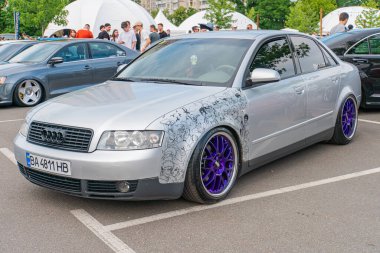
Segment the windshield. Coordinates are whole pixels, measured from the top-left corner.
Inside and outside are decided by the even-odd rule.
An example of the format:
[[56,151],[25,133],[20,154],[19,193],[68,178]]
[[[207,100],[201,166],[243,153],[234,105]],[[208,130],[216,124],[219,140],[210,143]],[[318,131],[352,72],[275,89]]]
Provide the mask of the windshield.
[[38,63],[47,60],[48,57],[58,49],[62,46],[58,44],[40,43],[42,44],[37,44],[32,46],[19,54],[12,58],[9,62],[14,63]]
[[221,86],[226,87],[231,86],[241,62],[250,46],[251,46],[254,40],[220,39],[181,39],[177,40],[167,40],[160,42],[132,63],[115,78],[120,80],[139,81],[165,82],[177,84],[202,85],[211,86]]
[[6,60],[20,49],[24,46],[21,44],[11,44],[13,43],[9,44],[0,45],[0,61],[4,61]]

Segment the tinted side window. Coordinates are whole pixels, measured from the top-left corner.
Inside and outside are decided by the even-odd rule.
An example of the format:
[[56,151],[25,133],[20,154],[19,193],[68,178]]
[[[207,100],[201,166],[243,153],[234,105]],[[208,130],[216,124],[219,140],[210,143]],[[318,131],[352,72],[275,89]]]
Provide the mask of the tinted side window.
[[257,68],[263,68],[272,69],[278,71],[282,78],[290,77],[295,75],[295,70],[294,66],[293,57],[288,43],[286,39],[277,39],[279,40],[274,40],[267,43],[262,46],[259,50],[255,58],[250,67],[251,72]]
[[336,60],[331,56],[329,52],[327,52],[327,50],[322,47],[323,48],[321,48],[324,54],[326,59],[325,58],[326,63],[330,66],[336,66],[337,64]]
[[116,57],[121,56],[125,56],[126,54],[125,52],[116,46],[106,43],[89,43],[92,56],[92,58],[96,59],[99,58]]
[[380,35],[376,35],[374,36],[373,36],[369,38],[370,52],[372,54],[376,54],[376,55],[380,54]]
[[368,41],[367,39],[359,43],[350,49],[347,54],[356,54],[358,55],[369,54],[369,46]]
[[292,37],[291,39],[293,43],[297,56],[298,56],[302,72],[304,73],[308,73],[316,71],[319,69],[326,67],[326,63],[322,52],[318,45],[313,40],[303,37]]
[[88,59],[88,56],[86,46],[84,43],[80,43],[68,46],[67,46],[63,48],[54,55],[54,57],[62,57],[65,63],[66,62],[77,61],[81,60]]

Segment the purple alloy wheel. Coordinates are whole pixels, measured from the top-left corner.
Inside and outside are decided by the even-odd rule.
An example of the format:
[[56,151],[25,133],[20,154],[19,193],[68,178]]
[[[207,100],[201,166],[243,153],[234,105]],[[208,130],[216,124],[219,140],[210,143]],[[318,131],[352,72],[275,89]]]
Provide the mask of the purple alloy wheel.
[[353,135],[356,129],[357,118],[357,114],[356,105],[352,98],[348,98],[345,102],[345,103],[342,110],[342,127],[343,133],[346,138],[352,138]]
[[223,133],[217,133],[209,139],[206,145],[202,154],[201,165],[201,172],[202,182],[204,187],[210,195],[216,196],[224,194],[225,192],[229,190],[232,184],[230,183],[236,178],[236,146],[229,136]]

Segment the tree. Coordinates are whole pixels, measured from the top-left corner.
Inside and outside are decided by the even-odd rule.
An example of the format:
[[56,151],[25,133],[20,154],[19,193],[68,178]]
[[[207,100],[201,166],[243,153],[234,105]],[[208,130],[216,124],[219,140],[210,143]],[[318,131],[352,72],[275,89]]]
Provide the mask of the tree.
[[291,2],[290,0],[260,0],[255,7],[256,14],[259,14],[260,20],[260,28],[267,29],[271,29],[276,30],[284,28],[286,17],[289,13],[289,9]]
[[197,10],[193,8],[186,8],[182,6],[180,6],[180,7],[167,17],[174,25],[178,26],[185,20],[189,17],[198,12],[197,11]]
[[378,5],[375,0],[368,0],[363,6],[368,8],[364,10],[363,10],[361,14],[356,19],[355,23],[358,28],[370,28],[379,27],[380,25],[380,18],[378,9]]
[[290,12],[286,20],[286,26],[290,28],[296,29],[302,32],[308,33],[312,33],[316,31],[319,26],[319,21],[320,11],[321,7],[326,15],[337,8],[335,0],[298,0],[295,5],[290,7]]
[[336,0],[336,3],[338,7],[343,7],[354,6],[358,6],[363,4],[363,0]]
[[206,11],[205,18],[215,24],[220,26],[220,28],[230,28],[234,20],[232,18],[232,14],[235,10],[235,4],[229,0],[209,0],[208,2],[209,6],[207,10]]
[[20,12],[20,24],[21,30],[25,32],[30,35],[42,35],[44,31],[50,22],[52,22],[58,25],[66,25],[67,23],[66,16],[67,18],[68,12],[64,8],[69,2],[69,0],[8,0],[9,4],[9,9],[12,11],[16,11],[16,10]]
[[159,9],[152,9],[150,13],[153,18],[155,18],[157,15],[159,11]]

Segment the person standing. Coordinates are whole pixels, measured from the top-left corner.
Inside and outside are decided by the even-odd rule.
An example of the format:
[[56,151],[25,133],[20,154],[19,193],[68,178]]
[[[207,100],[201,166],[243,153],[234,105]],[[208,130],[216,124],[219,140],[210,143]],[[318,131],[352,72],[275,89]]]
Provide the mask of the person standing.
[[136,26],[133,26],[133,28],[136,38],[137,42],[136,40],[136,51],[140,52],[141,50],[141,36],[139,31]]
[[159,33],[157,33],[157,30],[155,26],[154,25],[150,25],[150,31],[151,33],[149,35],[150,43],[153,43],[161,39]]
[[111,25],[108,23],[107,22],[104,26],[104,30],[99,33],[98,38],[98,39],[109,40],[110,40],[110,36],[109,33],[111,29]]
[[347,30],[347,28],[345,27],[347,23],[349,18],[349,14],[345,12],[344,12],[339,15],[339,24],[338,24],[331,29],[330,34],[331,35],[336,34],[334,33],[346,32]]
[[247,26],[247,30],[253,30],[253,25],[252,24],[248,24]]
[[164,31],[163,26],[162,22],[161,24],[160,22],[158,25],[158,32],[160,39],[167,37],[168,37],[168,34]]
[[150,44],[150,40],[148,32],[143,29],[143,25],[142,22],[138,21],[135,25],[137,30],[138,30],[141,37],[141,43],[140,48],[141,50],[139,51],[143,52],[147,49]]
[[135,49],[137,40],[134,32],[132,28],[131,30],[130,22],[128,21],[124,21],[126,22],[122,22],[121,27],[123,31],[120,34],[118,39],[118,43],[125,46],[130,49]]
[[82,28],[84,29],[80,29],[77,31],[76,38],[93,38],[93,34],[90,30],[90,25],[88,24],[84,24],[86,25]]
[[193,26],[192,29],[193,34],[194,33],[198,33],[200,31],[199,26]]
[[77,32],[74,30],[70,30],[69,38],[71,39],[75,39],[76,37]]
[[170,37],[171,35],[171,30],[169,29],[167,29],[166,34],[167,32],[167,37]]
[[111,36],[111,41],[116,42],[118,42],[119,35],[119,31],[116,29],[114,29]]

